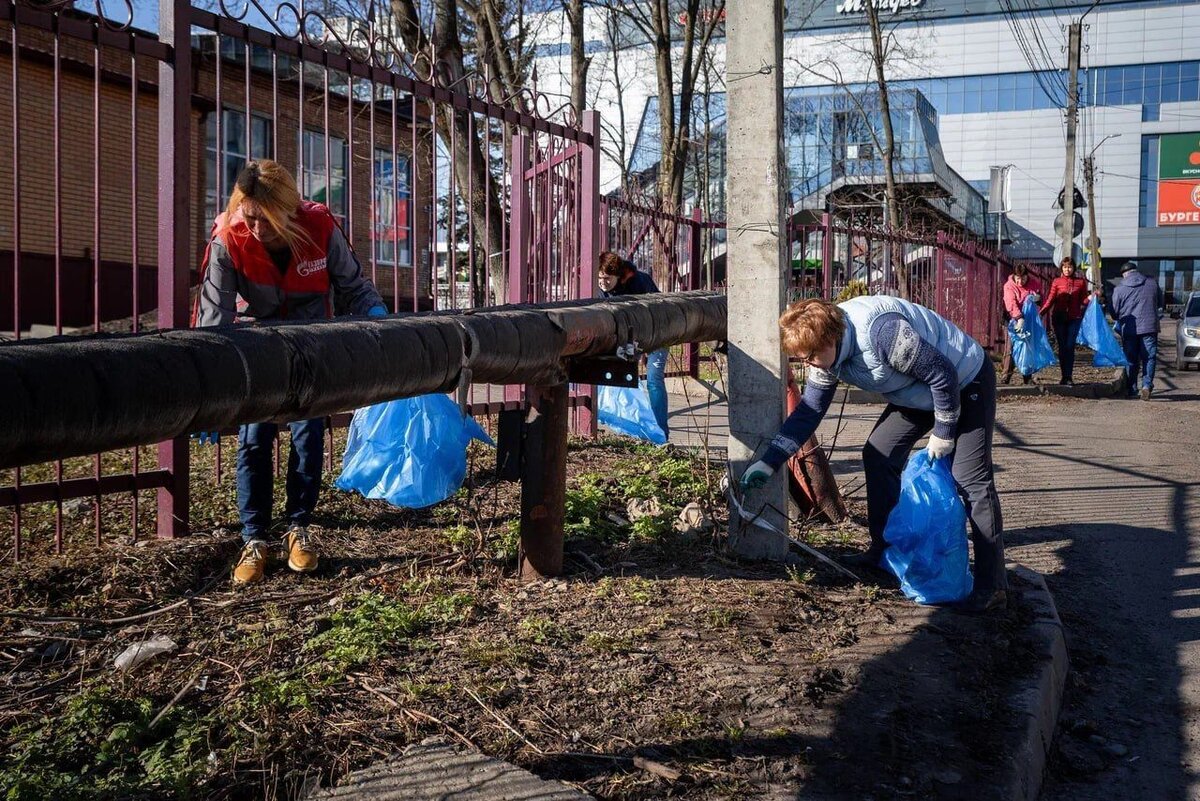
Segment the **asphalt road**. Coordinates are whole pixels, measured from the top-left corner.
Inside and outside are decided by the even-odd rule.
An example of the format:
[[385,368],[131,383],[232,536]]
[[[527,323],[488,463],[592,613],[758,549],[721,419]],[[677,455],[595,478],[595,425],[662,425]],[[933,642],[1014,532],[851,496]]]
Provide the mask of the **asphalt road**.
[[1056,753],[1041,796],[1046,801],[1141,799],[1160,801],[1199,798],[1197,738],[1200,728],[1200,372],[1175,373],[1173,328],[1162,336],[1156,393],[1149,402],[1119,400],[1004,403],[1000,409],[995,461],[1005,514],[1009,557],[1044,573],[1063,617],[1072,665]]

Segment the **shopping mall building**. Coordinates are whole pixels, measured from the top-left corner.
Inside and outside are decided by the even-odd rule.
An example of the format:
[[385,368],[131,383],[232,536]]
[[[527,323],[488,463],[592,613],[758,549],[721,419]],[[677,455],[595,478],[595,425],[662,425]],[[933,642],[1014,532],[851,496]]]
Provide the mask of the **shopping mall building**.
[[[1200,6],[1200,0],[879,0],[883,27],[894,34],[897,50],[888,65],[897,148],[896,169],[923,223],[994,242],[998,232],[1010,254],[1047,263],[1062,243],[1055,231],[1056,201],[1064,184],[1068,25],[1082,20],[1076,185],[1085,194],[1082,158],[1093,154],[1096,225],[1105,279],[1115,279],[1120,263],[1134,258],[1148,274],[1157,274],[1170,304],[1200,285]],[[784,28],[785,141],[791,209],[796,219],[868,205],[882,179],[877,98],[863,54],[868,48],[863,0],[788,0]],[[592,11],[586,21],[587,50],[591,58],[588,99],[604,118],[611,156],[603,172],[611,187],[620,183],[621,108],[624,112],[624,169],[635,178],[652,177],[659,159],[657,91],[653,55],[631,24],[607,24],[602,11]],[[700,78],[690,139],[697,154],[688,178],[688,202],[705,201],[716,217],[723,213],[724,158],[723,29],[718,25],[712,69]],[[542,88],[565,92],[570,62],[568,38],[559,21],[541,27],[537,61]],[[1000,230],[987,204],[992,166],[1011,165],[1009,211]]]

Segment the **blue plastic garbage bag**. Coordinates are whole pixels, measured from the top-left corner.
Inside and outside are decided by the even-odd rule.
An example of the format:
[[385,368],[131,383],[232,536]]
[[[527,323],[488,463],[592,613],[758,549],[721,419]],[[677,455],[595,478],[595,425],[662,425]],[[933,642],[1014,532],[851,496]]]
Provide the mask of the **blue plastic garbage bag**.
[[657,422],[650,403],[646,382],[642,380],[637,388],[606,386],[598,386],[599,422],[614,432],[646,440],[655,444],[665,444],[668,438]]
[[932,460],[925,449],[911,455],[901,477],[901,497],[889,516],[883,535],[888,546],[884,554],[884,562],[900,581],[902,590],[908,598],[922,604],[950,603],[961,600],[971,592],[973,582],[969,567],[966,528],[966,511],[953,479],[949,459]]
[[1107,325],[1101,304],[1094,301],[1088,304],[1080,326],[1078,341],[1094,351],[1093,364],[1097,367],[1129,367],[1128,361],[1112,329]]
[[1010,320],[1008,326],[1013,345],[1013,361],[1018,371],[1023,375],[1031,375],[1057,362],[1045,328],[1039,316],[1037,306],[1031,297],[1027,297],[1023,305],[1024,330],[1020,334],[1016,331],[1015,322]]
[[464,417],[457,404],[446,395],[434,394],[382,403],[357,410],[352,419],[343,461],[343,469],[335,484],[340,489],[359,492],[369,498],[383,499],[398,507],[420,508],[442,501],[457,492],[466,475],[466,450],[471,438],[494,444],[471,416]]

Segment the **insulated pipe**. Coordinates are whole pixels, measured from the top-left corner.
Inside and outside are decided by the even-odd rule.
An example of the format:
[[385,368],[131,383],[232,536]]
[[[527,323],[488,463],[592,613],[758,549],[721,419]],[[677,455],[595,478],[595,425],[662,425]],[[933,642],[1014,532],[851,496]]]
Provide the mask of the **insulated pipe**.
[[229,327],[119,336],[66,337],[0,346],[0,467],[9,467],[151,443],[196,431],[219,430],[245,423],[309,419],[388,399],[448,391],[456,385],[463,360],[463,336],[454,319],[428,317],[385,320],[326,321]]
[[466,367],[475,383],[554,385],[565,380],[564,358],[611,355],[617,347],[635,341],[647,352],[674,344],[725,339],[725,297],[714,293],[695,292],[499,308],[458,315],[400,315],[384,318],[246,325],[128,335],[75,336],[0,344],[0,469],[168,440],[195,431],[226,429],[243,423],[307,419],[393,399],[453,390]]

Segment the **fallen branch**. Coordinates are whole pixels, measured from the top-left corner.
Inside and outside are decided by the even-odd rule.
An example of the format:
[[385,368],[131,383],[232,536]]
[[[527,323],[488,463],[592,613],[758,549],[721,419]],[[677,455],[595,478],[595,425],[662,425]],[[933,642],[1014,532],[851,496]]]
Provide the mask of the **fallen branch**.
[[673,782],[682,778],[683,773],[662,763],[639,756],[627,756],[596,753],[561,751],[563,752],[544,752],[545,756],[603,760],[630,764],[635,767],[669,781]]
[[568,555],[582,562],[587,567],[595,573],[600,574],[605,573],[604,569],[587,554],[583,551],[573,550],[568,552]]
[[390,706],[413,719],[431,722],[444,728],[470,748],[476,751],[481,750],[468,738],[446,722],[426,713],[404,707],[392,698],[370,685],[365,679],[349,677],[364,689],[382,700]]
[[470,688],[464,687],[464,691],[486,712],[492,717],[499,722],[502,726],[515,735],[540,755],[544,755],[545,751],[532,742],[524,735],[509,723],[501,716],[485,704]]
[[682,776],[682,772],[658,762],[638,756],[632,757],[632,763],[638,768],[671,782],[679,780]]
[[170,710],[174,708],[185,695],[198,681],[200,674],[198,673],[192,676],[181,688],[176,694],[157,714],[149,723],[148,728],[150,731],[159,723]]

